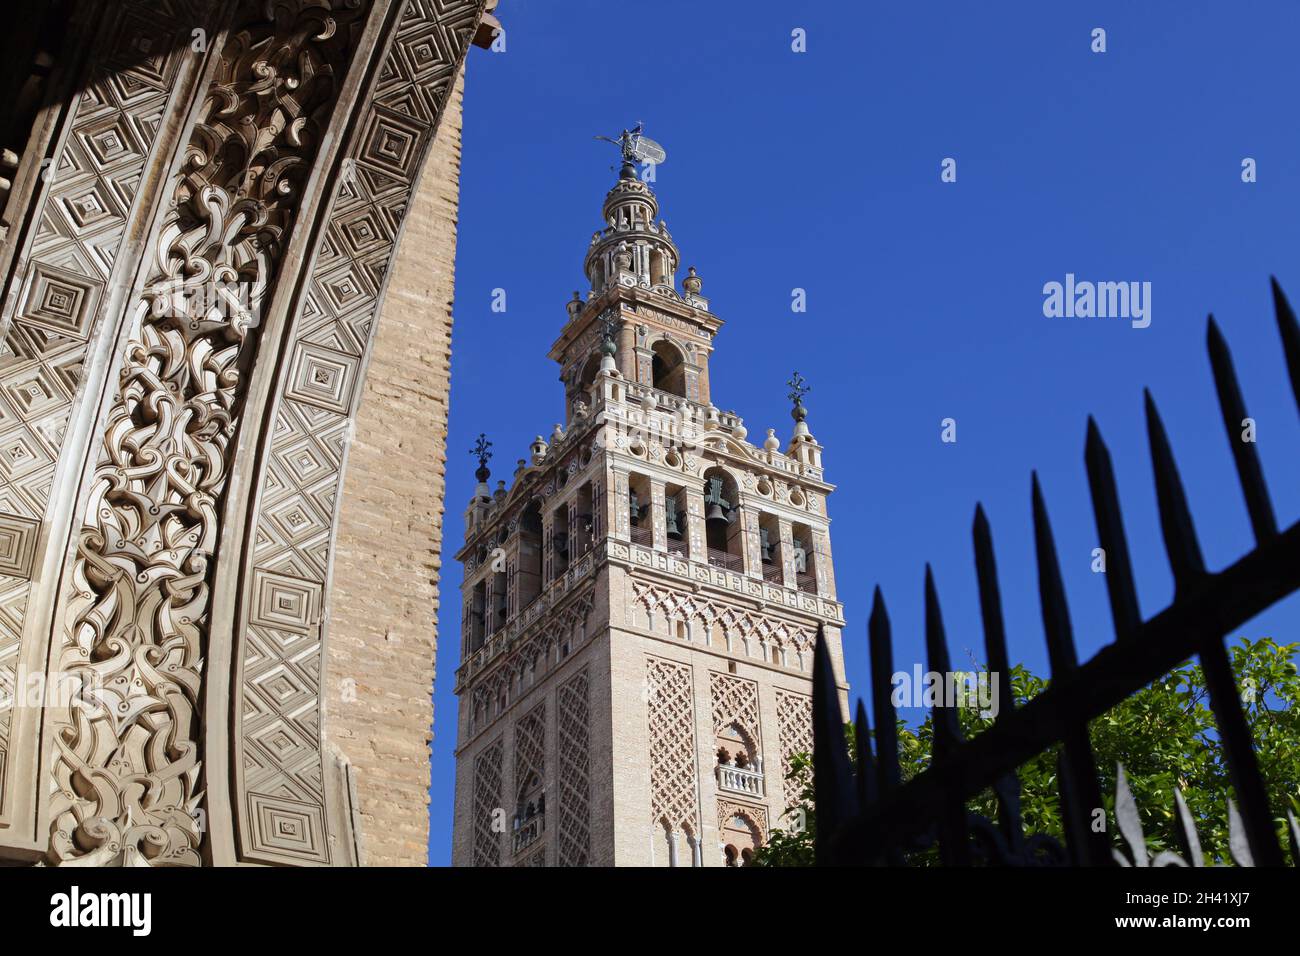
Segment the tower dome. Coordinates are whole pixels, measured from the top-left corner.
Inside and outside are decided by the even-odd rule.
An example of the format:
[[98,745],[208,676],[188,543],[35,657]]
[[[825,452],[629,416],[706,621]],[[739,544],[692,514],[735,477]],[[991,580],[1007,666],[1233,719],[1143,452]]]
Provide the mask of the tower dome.
[[594,235],[583,267],[595,294],[601,292],[611,283],[648,288],[660,287],[673,288],[680,256],[664,222],[654,222],[660,208],[650,185],[638,178],[634,162],[625,158],[617,181],[607,194],[602,209],[605,227]]

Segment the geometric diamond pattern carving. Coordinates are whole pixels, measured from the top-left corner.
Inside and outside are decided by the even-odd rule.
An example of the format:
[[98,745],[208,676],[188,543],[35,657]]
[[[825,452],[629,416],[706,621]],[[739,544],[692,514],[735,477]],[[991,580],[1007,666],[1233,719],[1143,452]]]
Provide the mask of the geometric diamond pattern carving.
[[559,687],[557,694],[558,724],[558,766],[559,816],[557,845],[557,866],[590,866],[590,785],[589,776],[590,718],[588,669],[585,665],[575,676]]
[[515,731],[515,744],[514,748],[516,801],[523,800],[528,782],[534,775],[545,783],[545,702],[543,701],[517,723]]
[[652,820],[674,830],[686,830],[698,837],[700,831],[698,815],[696,747],[694,725],[694,706],[690,666],[654,657],[647,657],[648,727],[649,735]]
[[494,825],[503,814],[501,804],[503,753],[503,740],[498,740],[476,755],[474,766],[474,792],[473,849],[474,867],[496,867],[501,865],[501,834]]
[[[146,281],[128,309],[128,341],[98,426],[103,433],[81,521],[59,663],[61,671],[102,680],[123,702],[95,714],[73,707],[57,711],[49,851],[50,862],[199,865],[205,788],[200,714],[217,544],[249,377],[260,345],[260,317],[280,279],[287,238],[295,232],[305,179],[312,169],[356,45],[365,8],[340,0],[275,7],[239,3],[237,21],[214,54],[198,110],[142,269]],[[260,799],[240,807],[240,838],[287,863],[329,859],[319,748],[318,582],[298,583],[290,570],[257,580],[258,620],[247,628],[255,650],[242,669],[246,690],[240,705],[249,745],[234,764],[247,793]],[[176,37],[154,36],[145,17],[123,30],[140,75],[124,82],[118,70],[102,88],[133,100],[159,84],[169,47],[189,58],[195,11],[187,11]],[[120,197],[134,190],[132,178],[93,175],[55,205],[64,227],[92,231],[121,213]],[[96,157],[131,157],[151,137],[101,122],[70,142],[78,168],[92,168]],[[57,314],[28,315],[32,323],[73,336],[76,303],[50,275]],[[217,293],[238,280],[250,292],[219,310]],[[0,436],[0,462],[12,450]]]
[[761,750],[761,739],[759,733],[758,687],[756,682],[721,673],[710,672],[710,685],[713,728],[715,734],[720,734],[733,723],[748,737],[747,744]]
[[[18,294],[4,304],[0,345],[0,510],[7,540],[1,546],[0,577],[0,686],[13,684],[25,620],[36,537],[50,505],[50,491],[86,355],[87,341],[97,320],[99,300],[112,277],[139,181],[157,140],[149,131],[157,128],[189,42],[180,42],[206,15],[182,2],[124,1],[113,5],[88,57],[95,69],[70,107],[67,135],[32,202],[30,231],[15,259]],[[0,718],[0,758],[9,747],[9,713]],[[146,61],[139,56],[139,43],[152,41],[156,53]],[[0,804],[6,790],[5,761],[0,759]]]
[[788,774],[791,768],[790,758],[797,753],[811,754],[813,748],[812,701],[810,696],[778,690],[776,694],[780,748],[783,762],[783,775]]
[[[322,241],[309,267],[301,304],[287,343],[285,375],[265,408],[274,410],[268,448],[260,474],[251,531],[253,580],[277,583],[273,601],[285,604],[269,611],[257,585],[250,592],[235,653],[243,662],[245,679],[235,693],[257,700],[257,718],[235,728],[236,753],[257,751],[257,728],[278,716],[302,726],[309,712],[319,724],[319,683],[308,687],[313,698],[285,697],[296,709],[291,716],[273,696],[255,686],[251,662],[268,654],[270,634],[286,634],[299,624],[267,621],[268,615],[310,620],[293,673],[322,671],[324,650],[321,615],[312,613],[306,591],[296,599],[284,588],[314,586],[315,601],[328,591],[331,535],[335,527],[346,440],[360,396],[361,377],[380,305],[384,278],[392,268],[399,232],[414,191],[416,179],[481,12],[482,0],[408,0],[370,101],[359,121],[359,132],[335,182]],[[293,751],[293,768],[262,764],[267,786],[295,788],[310,763],[315,776],[324,776],[318,736]]]

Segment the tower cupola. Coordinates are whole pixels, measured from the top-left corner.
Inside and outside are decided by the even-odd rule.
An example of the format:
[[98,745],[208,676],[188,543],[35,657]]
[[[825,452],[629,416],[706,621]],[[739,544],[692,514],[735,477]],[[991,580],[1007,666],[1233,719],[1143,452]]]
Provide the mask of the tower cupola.
[[602,210],[605,228],[593,235],[583,268],[594,294],[599,294],[611,283],[644,288],[673,288],[680,255],[664,221],[654,222],[660,208],[650,185],[638,177],[636,164],[641,154],[639,145],[642,141],[639,124],[632,131],[625,130],[618,142],[622,149],[623,159],[618,180],[606,196]]

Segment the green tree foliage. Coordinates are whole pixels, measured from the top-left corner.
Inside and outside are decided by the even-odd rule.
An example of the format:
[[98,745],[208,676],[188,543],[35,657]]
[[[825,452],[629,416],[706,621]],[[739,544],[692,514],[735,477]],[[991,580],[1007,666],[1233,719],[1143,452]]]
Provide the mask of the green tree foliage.
[[[1100,777],[1108,828],[1117,847],[1122,845],[1115,827],[1114,806],[1117,765],[1122,763],[1139,811],[1149,853],[1177,849],[1175,787],[1180,790],[1194,818],[1206,862],[1229,862],[1227,799],[1231,792],[1225,755],[1218,735],[1201,666],[1189,662],[1133,695],[1090,724],[1090,737]],[[1287,811],[1300,818],[1300,676],[1295,663],[1300,644],[1280,645],[1268,637],[1254,642],[1246,638],[1229,649],[1281,843],[1287,847]],[[766,845],[757,852],[752,866],[812,866],[816,829],[811,759],[806,753],[793,757],[786,790],[797,796]],[[1025,833],[1043,832],[1063,840],[1056,780],[1058,747],[1050,748],[1018,768]],[[916,729],[897,723],[902,777],[906,782],[929,766],[933,741],[932,716]],[[1018,664],[1010,674],[1017,707],[1041,693],[1049,684]],[[962,733],[968,740],[994,724],[973,706],[960,709]],[[970,810],[996,821],[998,808],[990,790],[969,801]],[[936,861],[934,853],[924,853],[912,861],[922,865]],[[850,759],[855,750],[848,725]]]

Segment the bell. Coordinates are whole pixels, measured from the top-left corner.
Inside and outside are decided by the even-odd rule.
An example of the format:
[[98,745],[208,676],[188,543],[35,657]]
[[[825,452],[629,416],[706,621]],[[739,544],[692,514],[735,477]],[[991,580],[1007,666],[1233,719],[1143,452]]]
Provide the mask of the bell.
[[769,533],[767,529],[760,529],[761,560],[765,563],[770,563],[772,560],[772,547],[769,538]]
[[725,511],[719,503],[715,502],[710,505],[706,515],[706,521],[727,521],[727,515]]
[[679,540],[683,537],[682,532],[679,525],[677,503],[675,499],[668,497],[665,501],[665,515],[666,533],[667,537]]
[[807,569],[807,565],[806,552],[799,540],[795,539],[792,551],[793,561],[797,573],[806,573]]

